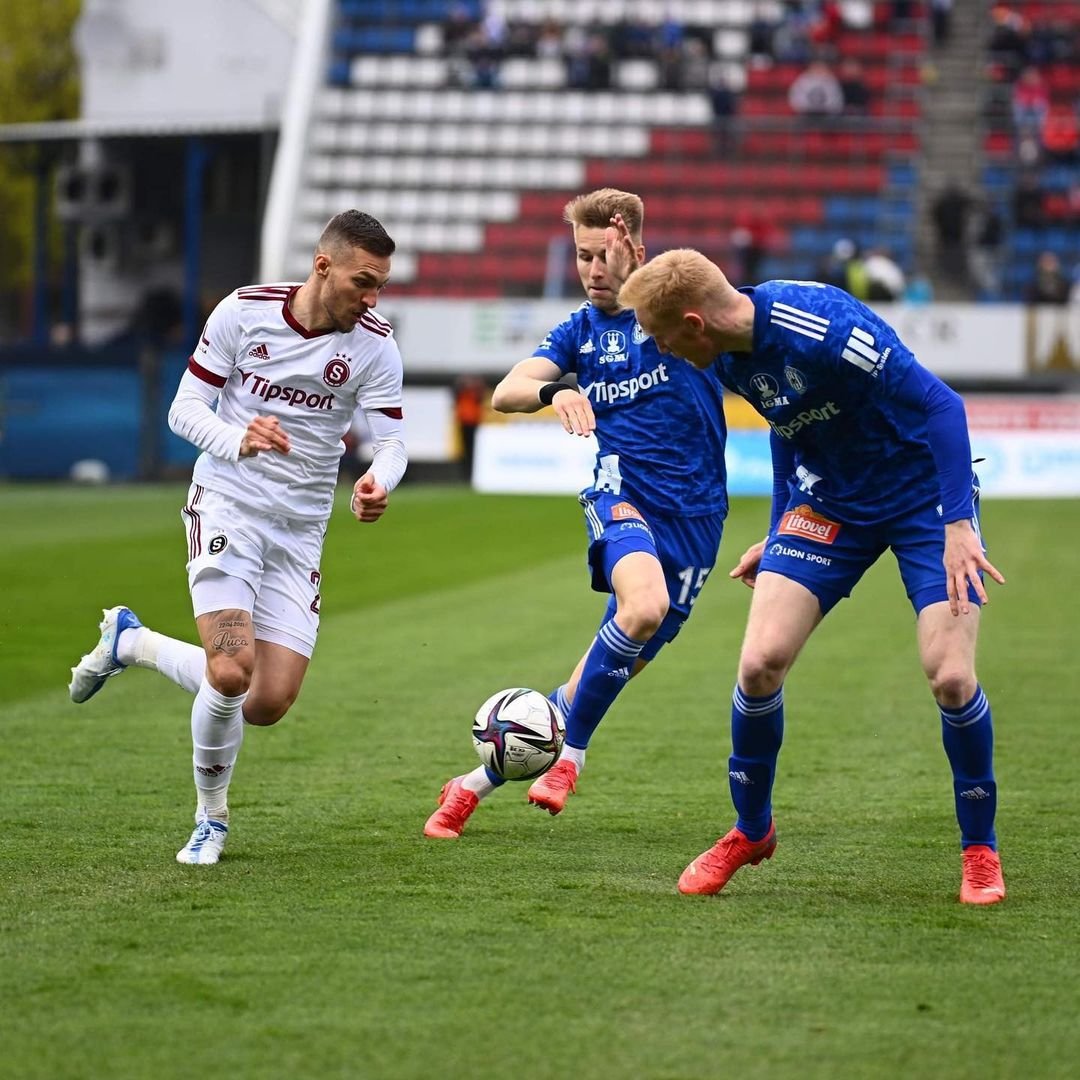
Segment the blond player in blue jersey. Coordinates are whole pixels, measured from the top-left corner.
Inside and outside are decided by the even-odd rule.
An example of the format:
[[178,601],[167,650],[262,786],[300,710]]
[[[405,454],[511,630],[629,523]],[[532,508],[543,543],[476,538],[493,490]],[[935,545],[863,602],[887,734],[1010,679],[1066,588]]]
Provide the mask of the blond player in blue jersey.
[[985,556],[978,519],[978,498],[963,402],[954,392],[919,364],[886,320],[842,290],[815,282],[773,281],[736,290],[716,265],[694,250],[667,251],[629,276],[620,294],[663,352],[683,357],[695,368],[716,371],[726,387],[746,398],[769,423],[775,481],[769,535],[746,552],[731,574],[755,588],[733,696],[729,787],[738,818],[733,829],[686,867],[678,883],[682,893],[716,894],[740,867],[770,858],[777,845],[771,798],[784,721],[783,681],[812,632],[886,549],[894,553],[916,620],[919,655],[939,712],[944,747],[953,775],[953,795],[962,848],[960,901],[971,904],[994,904],[1006,896],[994,827],[997,791],[993,768],[991,710],[974,670],[981,605],[988,602],[981,575],[1005,581]]
[[[715,375],[663,357],[631,311],[618,302],[618,291],[630,270],[644,259],[642,199],[631,193],[603,188],[568,202],[563,216],[573,231],[576,266],[588,301],[547,335],[530,356],[516,364],[494,390],[493,405],[498,411],[530,413],[550,404],[569,436],[596,435],[599,446],[592,484],[578,495],[585,517],[592,588],[611,595],[597,634],[565,683],[550,695],[566,718],[566,739],[559,761],[528,788],[528,802],[554,814],[561,813],[581,774],[592,735],[620,692],[678,633],[715,562],[727,510],[722,389]],[[503,783],[483,766],[446,782],[423,832],[431,838],[458,837],[479,802]],[[569,374],[576,376],[577,387],[561,380]]]

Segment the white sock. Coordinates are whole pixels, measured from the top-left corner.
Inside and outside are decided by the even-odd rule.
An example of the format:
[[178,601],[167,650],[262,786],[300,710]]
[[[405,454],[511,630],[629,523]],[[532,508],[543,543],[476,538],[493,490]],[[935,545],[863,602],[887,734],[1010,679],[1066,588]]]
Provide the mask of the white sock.
[[488,777],[484,766],[479,766],[471,772],[462,777],[461,784],[463,788],[476,794],[480,801],[497,789],[498,785],[493,784]]
[[121,663],[156,670],[191,693],[197,693],[205,675],[205,653],[201,647],[160,634],[145,627],[139,627],[124,630],[117,639],[117,656]]
[[227,795],[233,769],[243,738],[242,706],[247,694],[227,698],[204,680],[199,688],[192,708],[191,725],[193,745],[193,771],[199,806],[204,807],[207,816],[224,822],[228,820]]
[[579,774],[584,769],[586,750],[573,747],[568,744],[564,743],[559,759],[561,761],[568,760],[574,763]]

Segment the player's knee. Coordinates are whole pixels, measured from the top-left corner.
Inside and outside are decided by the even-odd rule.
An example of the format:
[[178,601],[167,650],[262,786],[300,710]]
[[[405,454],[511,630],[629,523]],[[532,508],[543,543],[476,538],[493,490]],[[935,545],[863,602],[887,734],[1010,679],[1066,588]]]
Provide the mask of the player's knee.
[[295,695],[283,697],[264,698],[249,696],[244,706],[244,718],[247,723],[256,726],[272,726],[285,716],[295,699]]
[[745,692],[753,696],[766,696],[775,692],[782,685],[792,659],[786,651],[775,648],[745,646],[741,655],[739,667],[739,684]]
[[952,667],[944,664],[929,675],[930,688],[936,701],[945,708],[960,708],[968,703],[976,693],[977,683],[975,675],[966,665]]
[[638,641],[647,641],[654,635],[661,625],[669,609],[669,601],[666,592],[640,595],[633,598],[620,605],[618,622],[627,635]]
[[212,687],[225,696],[234,697],[247,693],[251,682],[253,666],[244,656],[233,656],[217,655],[207,660],[206,676]]

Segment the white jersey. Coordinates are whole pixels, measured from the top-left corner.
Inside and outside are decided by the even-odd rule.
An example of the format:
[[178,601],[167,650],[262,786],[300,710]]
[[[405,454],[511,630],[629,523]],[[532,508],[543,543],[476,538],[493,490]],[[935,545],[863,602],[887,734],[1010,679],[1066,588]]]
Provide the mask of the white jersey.
[[307,331],[293,316],[287,303],[300,284],[242,286],[220,302],[210,316],[187,370],[219,391],[217,418],[243,430],[256,415],[277,417],[292,446],[290,453],[265,452],[233,462],[204,452],[195,463],[193,481],[261,511],[306,520],[329,518],[345,437],[358,407],[400,418],[402,414],[402,360],[389,323],[369,310],[349,333]]

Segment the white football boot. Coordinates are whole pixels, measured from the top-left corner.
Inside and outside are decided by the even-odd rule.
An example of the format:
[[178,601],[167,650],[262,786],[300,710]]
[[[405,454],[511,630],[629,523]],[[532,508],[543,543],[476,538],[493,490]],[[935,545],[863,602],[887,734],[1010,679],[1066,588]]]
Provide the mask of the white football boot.
[[192,865],[212,865],[217,863],[223,851],[227,839],[228,827],[225,823],[208,817],[201,807],[196,814],[196,826],[185,846],[176,854],[177,863]]
[[124,606],[103,610],[103,619],[99,625],[101,635],[98,642],[91,652],[83,656],[77,665],[71,669],[72,677],[68,687],[71,700],[76,703],[85,702],[100,690],[108,678],[121,673],[127,667],[117,659],[116,646],[118,636],[123,630],[137,628],[143,625],[131,609]]

